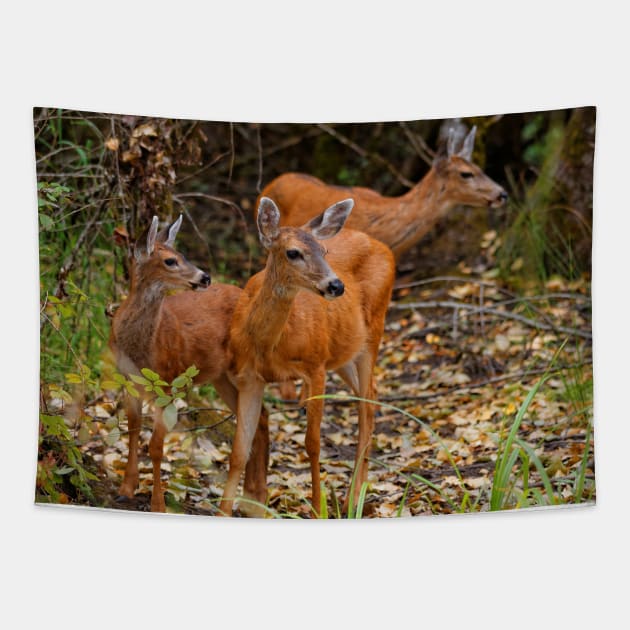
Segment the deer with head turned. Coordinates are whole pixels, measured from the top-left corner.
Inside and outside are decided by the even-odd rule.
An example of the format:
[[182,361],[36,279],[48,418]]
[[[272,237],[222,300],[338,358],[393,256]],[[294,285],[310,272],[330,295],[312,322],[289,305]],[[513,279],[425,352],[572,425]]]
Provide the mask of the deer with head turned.
[[[135,246],[131,267],[131,285],[129,295],[114,314],[109,341],[119,371],[126,375],[139,374],[142,368],[149,368],[169,382],[193,364],[200,370],[194,382],[212,383],[218,393],[232,411],[236,410],[237,391],[227,377],[229,322],[242,289],[221,283],[210,286],[210,276],[187,261],[185,257],[172,247],[182,222],[181,215],[175,222],[158,233],[158,218],[154,216],[149,230]],[[125,406],[129,431],[129,452],[125,473],[119,492],[121,497],[132,498],[138,485],[138,445],[141,422],[142,401],[125,394]],[[267,416],[263,415],[246,475],[246,494],[256,501],[264,502],[266,498],[267,436]],[[149,447],[153,470],[152,511],[165,512],[165,504],[160,472],[166,431],[161,408],[156,407],[153,414],[153,429]],[[189,289],[169,296],[173,289]]]
[[[373,373],[395,275],[394,257],[388,247],[361,232],[341,230],[353,206],[352,199],[337,202],[300,228],[280,227],[280,212],[273,200],[263,197],[259,203],[257,222],[261,242],[268,252],[266,267],[249,280],[235,308],[230,332],[231,362],[229,374],[238,391],[237,426],[220,511],[231,516],[238,486],[256,430],[265,383],[303,378],[306,395],[307,426],[305,444],[311,467],[312,505],[316,514],[320,512],[320,428],[323,411],[323,399],[317,397],[324,393],[327,370],[335,370],[358,397],[374,399]],[[356,502],[362,484],[367,481],[367,464],[374,424],[373,404],[360,401],[359,406],[359,432],[355,463],[355,494],[346,498],[346,509],[350,501]]]
[[363,187],[345,187],[328,185],[315,177],[298,173],[286,173],[271,181],[262,191],[259,198],[271,197],[283,208],[282,225],[299,227],[318,213],[319,209],[347,197],[352,197],[355,202],[355,208],[347,223],[348,228],[362,231],[389,246],[397,259],[429,232],[438,221],[457,205],[486,206],[493,208],[501,207],[507,199],[506,191],[486,175],[471,161],[476,130],[474,126],[463,140],[461,148],[457,149],[456,134],[450,133],[446,147],[446,153],[439,153],[429,171],[420,182],[400,197],[386,197],[371,189]]

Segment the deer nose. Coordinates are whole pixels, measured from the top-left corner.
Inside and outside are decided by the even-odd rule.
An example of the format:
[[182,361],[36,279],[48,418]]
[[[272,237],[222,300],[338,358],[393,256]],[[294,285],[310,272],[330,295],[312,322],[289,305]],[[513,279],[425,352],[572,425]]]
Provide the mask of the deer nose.
[[210,275],[204,272],[201,277],[199,284],[205,287],[208,287],[211,283],[211,279]]
[[507,193],[503,190],[499,193],[498,198],[499,202],[503,203],[504,202],[506,201],[508,197]]
[[341,296],[344,292],[345,288],[343,282],[337,278],[331,281],[330,281],[327,287],[327,293],[332,297],[337,297]]

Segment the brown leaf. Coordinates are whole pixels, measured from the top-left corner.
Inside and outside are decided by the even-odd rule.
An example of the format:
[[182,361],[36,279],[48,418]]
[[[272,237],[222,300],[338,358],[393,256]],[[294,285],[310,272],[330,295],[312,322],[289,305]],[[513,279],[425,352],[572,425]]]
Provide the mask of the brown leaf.
[[133,144],[135,145],[129,147],[131,148],[123,152],[121,159],[125,163],[134,161],[141,157],[142,153],[142,148],[137,144]]
[[146,123],[139,126],[134,129],[132,133],[132,138],[139,138],[143,136],[156,136],[158,135],[154,125],[151,123]]

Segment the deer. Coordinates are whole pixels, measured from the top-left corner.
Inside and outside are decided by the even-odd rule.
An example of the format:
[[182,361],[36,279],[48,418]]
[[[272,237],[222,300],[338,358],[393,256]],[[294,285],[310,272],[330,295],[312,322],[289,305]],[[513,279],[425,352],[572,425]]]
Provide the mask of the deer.
[[352,199],[339,200],[300,228],[281,226],[280,210],[272,199],[264,197],[259,202],[257,221],[260,242],[268,253],[266,266],[247,282],[234,310],[230,331],[231,362],[228,375],[238,390],[237,424],[229,462],[228,475],[219,509],[225,516],[231,516],[239,484],[257,428],[266,383],[302,378],[304,383],[307,425],[305,443],[310,464],[312,508],[315,515],[320,514],[320,431],[327,370],[334,370],[361,400],[358,405],[358,441],[354,464],[355,492],[346,495],[344,509],[356,504],[361,485],[367,481],[368,461],[374,425],[374,406],[364,400],[372,400],[375,392],[373,374],[395,276],[394,256],[387,246],[363,233],[342,228],[354,204]]
[[[154,216],[149,228],[134,246],[130,269],[130,293],[113,315],[109,341],[119,371],[128,377],[132,374],[140,375],[141,368],[149,368],[169,382],[193,364],[200,370],[194,380],[198,383],[210,383],[233,413],[237,407],[237,392],[227,375],[230,358],[228,352],[229,324],[242,290],[234,285],[212,284],[209,275],[192,264],[172,247],[183,220],[181,216],[158,233],[158,217]],[[128,419],[129,453],[124,475],[119,491],[118,501],[133,498],[138,485],[138,447],[141,422],[142,400],[125,393],[124,408]],[[246,472],[246,495],[256,502],[264,503],[266,498],[266,473],[268,452],[267,415],[263,409],[252,457]],[[165,512],[166,508],[160,473],[166,429],[161,408],[156,406],[153,411],[153,426],[149,446],[153,477],[151,512]],[[169,296],[172,290],[184,290]]]
[[397,197],[386,197],[369,188],[356,186],[348,187],[329,185],[310,175],[292,172],[280,175],[264,187],[259,197],[272,197],[283,209],[282,226],[300,226],[316,215],[319,209],[347,197],[353,197],[356,206],[348,221],[347,228],[361,231],[389,246],[397,260],[433,228],[438,221],[457,205],[482,206],[497,208],[502,207],[507,199],[506,191],[471,161],[476,131],[474,125],[457,151],[457,138],[451,127],[446,146],[446,153],[438,152],[430,170],[417,184],[406,193]]

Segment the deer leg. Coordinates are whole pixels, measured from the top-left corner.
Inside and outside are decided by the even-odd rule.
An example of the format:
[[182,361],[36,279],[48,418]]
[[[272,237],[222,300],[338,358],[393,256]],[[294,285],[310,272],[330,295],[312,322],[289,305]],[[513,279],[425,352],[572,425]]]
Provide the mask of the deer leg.
[[[374,405],[360,400],[359,405],[359,431],[354,471],[354,494],[351,498],[349,491],[344,506],[344,511],[348,511],[349,500],[355,508],[363,484],[367,482],[368,476],[368,463],[374,426]],[[360,355],[355,361],[356,369],[359,381],[359,396],[369,400],[373,399],[374,390],[373,385],[373,360],[371,353],[367,352]]]
[[128,457],[123,480],[119,489],[119,495],[123,497],[132,498],[138,486],[139,477],[138,472],[138,449],[139,437],[141,426],[141,412],[142,404],[141,400],[132,397],[126,393],[124,401],[125,412],[128,420]]
[[342,366],[336,370],[337,373],[342,379],[351,389],[354,394],[358,396],[359,394],[359,384],[358,375],[356,367],[354,363],[349,363]]
[[[320,447],[321,437],[320,433],[324,401],[321,399],[310,400],[306,403],[307,419],[307,427],[305,440],[305,444],[310,463],[311,473],[312,501],[312,507],[316,515],[320,515]],[[325,370],[321,369],[316,374],[312,376],[307,385],[305,380],[305,388],[308,387],[308,396],[316,396],[324,394],[325,384]]]
[[233,504],[241,477],[246,466],[261,414],[262,400],[264,389],[264,384],[261,380],[252,380],[239,390],[237,419],[236,430],[230,458],[228,477],[226,482],[220,509],[226,516],[231,516]]
[[153,486],[151,502],[151,512],[166,512],[164,494],[161,482],[161,464],[163,457],[163,450],[164,440],[167,430],[162,418],[162,407],[156,407],[154,413],[154,418],[152,435],[149,444],[149,454],[152,461],[153,475]]
[[[261,411],[249,458],[245,469],[244,490],[244,497],[264,505],[267,500],[267,472],[269,464],[269,426],[268,413],[264,406],[261,406]],[[264,510],[262,506],[244,502],[240,508],[242,513],[251,517],[264,517]]]
[[[266,479],[269,460],[269,439],[268,416],[267,410],[261,404],[261,414],[248,461],[245,469],[244,496],[258,503],[265,504],[267,497],[267,488]],[[233,413],[238,414],[238,391],[224,374],[212,384]],[[248,516],[259,517],[264,516],[264,508],[251,504],[244,503],[241,507],[241,511]]]

